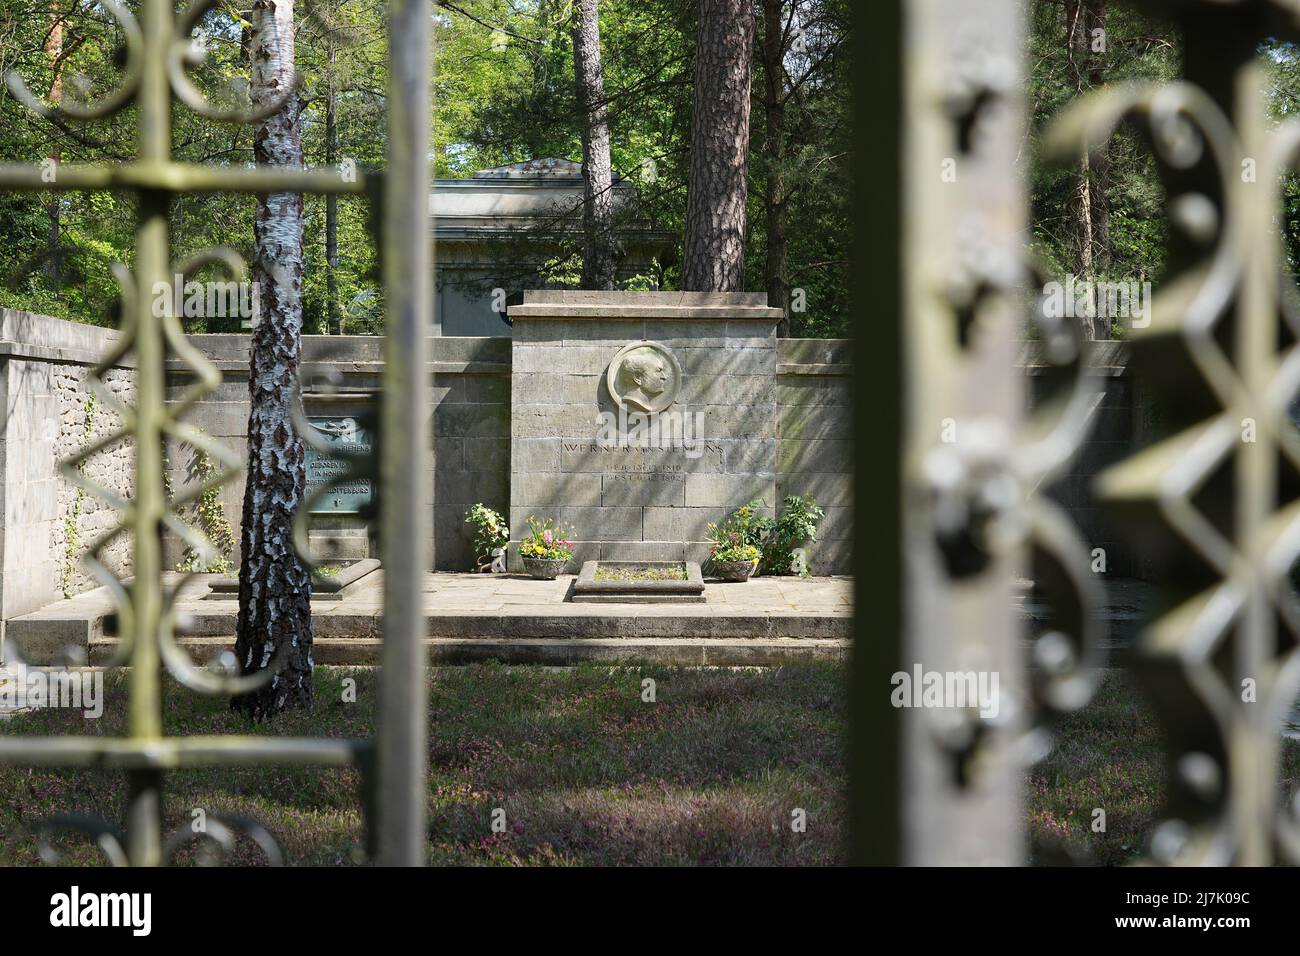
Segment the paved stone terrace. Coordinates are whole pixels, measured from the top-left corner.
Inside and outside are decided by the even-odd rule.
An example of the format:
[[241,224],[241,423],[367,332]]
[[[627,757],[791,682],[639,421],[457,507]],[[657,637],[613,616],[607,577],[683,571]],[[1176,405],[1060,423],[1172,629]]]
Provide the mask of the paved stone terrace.
[[[519,575],[429,574],[425,594],[431,662],[438,664],[493,659],[509,662],[571,663],[580,660],[648,660],[685,664],[773,664],[812,657],[842,657],[847,651],[852,615],[850,577],[759,578],[740,584],[707,582],[703,605],[573,604],[564,600],[574,578],[571,574],[547,583]],[[108,663],[118,642],[111,633],[113,604],[109,591],[102,587],[7,621],[7,644],[17,645],[26,660],[32,664],[71,662]],[[349,587],[341,600],[314,600],[315,656],[318,663],[377,664],[381,642],[383,571],[376,571]],[[198,660],[208,660],[233,644],[237,601],[205,599],[207,576],[200,576],[188,585],[179,605],[188,635],[181,640]]]

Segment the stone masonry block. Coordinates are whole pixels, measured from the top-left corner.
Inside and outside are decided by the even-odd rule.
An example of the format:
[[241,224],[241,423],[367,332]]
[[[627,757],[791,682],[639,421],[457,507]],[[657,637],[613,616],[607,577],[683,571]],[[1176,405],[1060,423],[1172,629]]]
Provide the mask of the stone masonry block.
[[719,441],[724,451],[725,471],[732,474],[775,474],[777,467],[777,441],[773,439],[742,439]]
[[629,475],[607,474],[598,476],[602,484],[600,504],[604,506],[648,505],[683,505],[685,500],[685,476],[671,474]]
[[508,475],[510,471],[510,461],[511,439],[507,437],[494,437],[488,438],[470,437],[464,439],[464,454],[465,466],[468,470],[495,471]]
[[706,540],[708,523],[722,520],[726,515],[718,509],[689,507],[646,507],[643,516],[643,534],[646,541],[674,541],[679,542]]
[[851,441],[826,439],[828,440],[781,441],[778,457],[778,469],[784,473],[795,473],[814,469],[835,472],[849,472],[852,467],[852,445]]
[[784,407],[779,410],[779,426],[781,438],[793,440],[831,439],[847,439],[852,437],[852,416],[846,407],[833,405],[805,405]]
[[787,473],[782,472],[777,476],[777,492],[780,499],[790,495],[811,496],[824,508],[851,506],[853,499],[853,482],[852,475],[847,473],[827,473],[821,472]]
[[775,477],[730,475],[693,475],[687,477],[685,491],[685,506],[690,507],[710,507],[730,509],[757,499],[764,505],[770,507],[775,506]]
[[642,540],[642,509],[638,507],[606,507],[596,508],[569,507],[560,509],[560,519],[576,528],[576,538],[588,541]]
[[602,491],[601,476],[597,474],[566,474],[547,473],[533,475],[515,474],[511,492],[512,504],[529,507],[546,507],[554,511],[566,506],[598,507],[602,502]]
[[556,472],[560,470],[560,458],[561,438],[516,438],[511,440],[511,461],[512,471],[516,474],[530,474]]

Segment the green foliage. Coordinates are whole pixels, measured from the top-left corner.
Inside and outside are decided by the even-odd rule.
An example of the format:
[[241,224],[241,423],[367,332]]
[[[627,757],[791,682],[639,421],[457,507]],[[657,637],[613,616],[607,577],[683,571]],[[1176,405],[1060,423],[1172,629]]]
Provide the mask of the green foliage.
[[[187,546],[175,570],[183,572],[230,574],[234,571],[234,555],[237,545],[233,529],[225,512],[220,485],[210,485],[201,493],[194,507],[193,519],[198,531],[206,538],[211,547],[209,553]],[[190,464],[189,480],[209,484],[219,475],[217,465],[204,451],[196,449]]]
[[[580,158],[582,120],[576,101],[569,4],[555,0],[519,4],[496,0],[460,0],[453,6],[434,5],[433,169],[437,177],[467,177],[479,169],[541,157]],[[650,269],[627,284],[633,289],[674,288],[678,280],[677,254],[684,236],[697,9],[693,0],[601,0],[601,40],[614,172],[637,186],[639,199],[627,216],[669,239]],[[808,47],[791,53],[785,80],[786,154],[780,170],[790,187],[788,204],[789,282],[803,289],[808,311],[794,315],[795,335],[838,335],[847,329],[848,149],[847,0],[787,0]],[[101,325],[114,324],[117,290],[108,268],[112,261],[133,262],[133,197],[127,194],[0,195],[0,305]],[[387,37],[382,0],[312,0],[297,9],[297,60],[303,108],[302,143],[307,166],[322,167],[350,161],[362,168],[384,166],[386,150]],[[135,105],[106,120],[62,128],[28,114],[12,97],[0,95],[0,161],[35,164],[55,155],[61,163],[123,162],[133,157]],[[344,333],[382,333],[383,305],[368,199],[339,198],[337,207],[337,299]],[[251,262],[255,198],[228,194],[178,195],[173,206],[173,259],[225,244]],[[61,70],[67,97],[102,96],[120,79],[114,63],[122,32],[100,7],[83,4],[71,15]],[[246,105],[246,94],[230,83],[247,80],[246,7],[223,5],[203,17],[208,58],[192,75],[202,91],[221,106]],[[56,76],[43,49],[54,7],[43,0],[8,0],[0,6],[0,71],[17,70],[35,91],[48,92]],[[253,126],[214,123],[180,107],[173,111],[175,155],[179,161],[240,168],[253,160]],[[304,197],[304,331],[327,332],[331,293],[325,247],[326,198]],[[523,267],[512,249],[506,253],[511,288],[577,283],[581,239],[562,218],[518,240],[553,250],[542,268]],[[761,67],[756,61],[746,286],[764,289],[766,226],[763,204],[774,169],[764,160]],[[187,319],[189,332],[239,332],[239,318]],[[326,114],[333,104],[335,143],[327,135]],[[223,278],[212,269],[192,277],[200,282]]]
[[475,570],[482,571],[490,568],[493,550],[505,547],[509,540],[509,532],[508,523],[500,514],[481,503],[476,503],[466,512],[465,523],[473,528],[475,563]]
[[763,544],[763,559],[759,569],[765,574],[783,575],[795,573],[807,577],[811,572],[807,565],[796,566],[794,549],[808,543],[815,542],[818,525],[825,516],[825,512],[811,496],[805,498],[795,495],[784,497],[782,512],[773,525]]
[[[64,193],[48,195],[0,195],[0,305],[98,325],[113,325],[118,292],[108,267],[114,260],[131,265],[134,255],[134,197],[113,193]],[[298,7],[298,71],[302,85],[304,154],[308,167],[327,164],[323,116],[331,94],[336,104],[338,139],[335,162],[348,158],[361,167],[383,165],[387,39],[381,0],[314,0]],[[123,162],[133,159],[137,110],[133,104],[108,120],[71,124],[67,131],[31,115],[12,97],[0,93],[0,162],[35,164],[54,156],[61,164]],[[338,200],[339,263],[337,275],[345,332],[381,332],[382,294],[375,278],[376,248],[368,230],[368,202],[358,197]],[[256,199],[246,195],[194,193],[177,196],[172,209],[173,260],[212,246],[229,246],[251,263]],[[102,96],[121,79],[113,61],[123,35],[98,5],[82,4],[65,19],[65,58],[61,61],[64,95],[72,99]],[[48,92],[55,77],[43,49],[55,5],[34,0],[8,0],[0,6],[0,73],[15,69],[35,92]],[[243,17],[230,5],[223,5],[202,19],[209,58],[193,75],[203,92],[221,106],[247,105],[247,94],[229,83],[248,79]],[[253,125],[214,123],[180,107],[172,112],[174,152],[179,161],[240,168],[253,161]],[[307,332],[326,330],[325,199],[305,197],[304,324]],[[189,332],[239,332],[239,318],[187,319]],[[200,281],[228,278],[211,268],[192,277]],[[57,241],[51,244],[52,214],[57,214]]]
[[708,525],[708,538],[714,545],[712,553],[715,560],[759,560],[758,570],[764,574],[780,575],[797,574],[805,576],[811,573],[806,566],[795,567],[794,548],[816,540],[816,530],[825,513],[812,497],[791,496],[784,497],[781,515],[776,519],[762,515],[762,501],[755,500],[735,510],[722,522]]
[[[1079,166],[1048,166],[1039,159],[1042,136],[1052,121],[1073,99],[1092,90],[1088,71],[1077,74],[1069,53],[1065,6],[1048,0],[1034,0],[1028,5],[1030,17],[1027,41],[1030,67],[1027,88],[1031,108],[1028,174],[1031,194],[1032,250],[1049,278],[1089,274],[1080,258],[1076,200]],[[1110,212],[1109,261],[1095,263],[1089,277],[1101,281],[1148,281],[1158,285],[1165,273],[1168,230],[1165,195],[1152,158],[1137,131],[1123,126],[1105,148],[1109,169],[1106,202]],[[1124,82],[1164,82],[1174,79],[1181,67],[1181,46],[1176,32],[1170,23],[1135,12],[1122,4],[1107,5],[1103,79],[1108,85]]]

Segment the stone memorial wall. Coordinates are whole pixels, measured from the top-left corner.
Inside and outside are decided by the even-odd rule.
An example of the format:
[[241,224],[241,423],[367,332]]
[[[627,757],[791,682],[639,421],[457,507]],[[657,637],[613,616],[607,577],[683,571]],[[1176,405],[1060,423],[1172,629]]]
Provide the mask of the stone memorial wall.
[[[429,379],[432,398],[434,553],[438,570],[466,570],[473,551],[463,514],[478,501],[508,516],[516,531],[527,514],[554,515],[582,532],[580,553],[638,558],[705,554],[704,529],[734,506],[758,499],[771,514],[786,494],[815,495],[828,514],[810,554],[816,574],[848,573],[851,433],[847,407],[848,367],[845,342],[775,339],[775,315],[758,296],[683,298],[680,294],[626,293],[606,303],[566,292],[533,294],[523,307],[567,315],[516,316],[516,337],[434,337]],[[5,522],[0,544],[0,617],[14,617],[94,585],[78,561],[89,542],[117,521],[114,513],[58,475],[58,462],[117,425],[108,408],[90,403],[86,377],[117,335],[114,331],[0,309],[0,398],[4,406],[0,470]],[[307,336],[304,340],[304,410],[334,442],[363,448],[372,437],[353,424],[376,401],[382,368],[382,338],[359,336]],[[248,335],[196,335],[191,339],[223,373],[223,384],[192,409],[188,420],[241,455],[244,449],[248,414]],[[359,484],[316,504],[314,535],[337,541],[342,558],[377,554],[359,509],[374,491]],[[96,458],[87,475],[129,497],[133,481],[130,445],[126,443]],[[177,490],[194,480],[201,465],[190,448],[167,447],[169,478]],[[243,489],[242,473],[221,491],[222,507],[238,541]],[[168,366],[168,394],[174,399],[193,383],[192,373],[175,361]],[[130,364],[107,374],[112,390],[124,401],[134,394]],[[124,536],[107,551],[114,569],[129,574],[129,539]],[[166,541],[165,564],[174,568],[184,557],[180,541]],[[319,481],[334,468],[327,456],[313,459],[308,469]],[[652,428],[635,416],[656,416]]]
[[777,394],[779,438],[776,491],[778,504],[789,495],[812,496],[826,512],[816,543],[808,549],[816,573],[847,573],[851,564],[853,431],[850,410],[850,343],[845,340],[778,340]]
[[[3,525],[0,529],[0,617],[10,618],[99,585],[79,561],[85,550],[118,524],[121,515],[59,474],[58,463],[120,428],[117,414],[87,386],[90,370],[107,353],[118,336],[115,331],[0,308],[0,496],[3,500]],[[126,440],[102,451],[82,467],[87,478],[123,498],[130,498],[133,486],[132,445]],[[104,564],[117,573],[130,573],[130,537],[124,534],[111,541],[101,554]],[[120,402],[128,404],[135,398],[131,368],[124,366],[106,372],[106,389]]]
[[[470,566],[472,549],[463,526],[464,512],[478,500],[504,513],[508,505],[509,463],[509,339],[434,337],[430,377],[434,415],[435,472],[429,484],[435,512],[434,550],[438,568],[459,570]],[[326,441],[359,450],[374,440],[358,423],[377,398],[382,368],[382,338],[367,336],[305,336],[302,373],[304,412],[309,421],[323,427]],[[224,373],[221,386],[192,410],[189,420],[236,451],[243,452],[249,411],[248,384],[248,335],[197,335],[190,338]],[[316,502],[311,523],[313,542],[322,554],[334,553],[341,559],[372,557],[379,553],[359,509],[374,493],[361,481]],[[222,489],[223,506],[238,538],[244,482],[242,474]],[[309,451],[308,470],[309,493],[337,470],[337,463]],[[169,371],[169,390],[178,395],[193,378],[178,362]],[[177,486],[187,480],[189,465],[182,449],[169,456]],[[167,559],[170,564],[180,559],[180,542],[169,542]]]

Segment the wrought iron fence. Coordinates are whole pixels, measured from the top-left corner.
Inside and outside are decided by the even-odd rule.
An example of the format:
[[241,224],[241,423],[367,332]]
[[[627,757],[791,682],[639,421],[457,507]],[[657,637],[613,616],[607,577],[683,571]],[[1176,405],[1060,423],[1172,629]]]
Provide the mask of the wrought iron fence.
[[[1051,714],[1086,702],[1103,659],[1088,546],[1060,509],[1039,494],[1080,446],[1095,392],[1078,328],[1043,321],[1038,340],[1062,373],[1048,400],[1027,416],[1014,360],[1025,318],[1024,190],[1017,157],[1023,141],[1021,6],[1016,0],[877,0],[859,25],[875,42],[863,65],[860,184],[878,218],[859,253],[860,301],[894,317],[857,356],[857,440],[873,464],[857,473],[857,515],[873,536],[855,585],[862,637],[854,648],[853,709],[854,858],[872,862],[1017,864],[1026,857],[1019,810],[1023,768],[1042,748]],[[1274,217],[1278,179],[1300,153],[1300,124],[1269,128],[1260,95],[1259,42],[1300,33],[1298,0],[1155,0],[1147,5],[1176,16],[1186,36],[1186,81],[1162,87],[1116,87],[1076,102],[1054,126],[1049,149],[1062,159],[1099,145],[1121,121],[1144,130],[1165,182],[1172,225],[1171,276],[1132,346],[1157,394],[1178,395],[1169,436],[1101,476],[1099,494],[1140,517],[1165,564],[1165,609],[1137,642],[1139,673],[1170,727],[1168,807],[1152,835],[1151,858],[1160,863],[1300,863],[1300,815],[1279,796],[1279,723],[1300,688],[1300,616],[1289,577],[1300,546],[1300,445],[1287,413],[1300,381],[1300,310],[1283,278]],[[424,854],[425,717],[421,590],[428,530],[428,450],[408,437],[429,432],[425,376],[431,299],[427,259],[429,15],[423,3],[390,1],[392,74],[382,236],[388,321],[377,471],[385,578],[384,684],[375,741],[165,737],[161,720],[162,669],[199,691],[231,693],[241,682],[193,667],[176,641],[175,587],[164,583],[160,537],[186,499],[168,503],[160,455],[164,437],[186,441],[233,469],[229,454],[183,423],[183,411],[218,382],[218,372],[187,343],[175,316],[154,317],[141,290],[211,263],[240,268],[222,249],[174,266],[169,262],[168,208],[182,191],[363,193],[375,177],[305,170],[200,168],[173,161],[169,125],[172,97],[216,121],[239,119],[211,108],[184,76],[189,34],[215,1],[199,0],[177,17],[169,0],[141,0],[139,21],[115,0],[101,0],[125,35],[125,65],[116,91],[91,107],[48,107],[15,83],[13,91],[37,113],[75,122],[138,106],[138,158],[116,167],[61,167],[52,183],[37,168],[0,167],[0,188],[12,190],[131,190],[139,198],[135,264],[116,271],[123,303],[121,340],[99,369],[135,357],[138,403],[116,406],[124,428],[77,459],[129,434],[136,452],[136,497],[115,503],[134,538],[134,581],[127,587],[98,567],[120,602],[121,662],[131,665],[128,738],[0,739],[0,761],[123,770],[130,784],[125,831],[81,817],[48,821],[93,835],[115,863],[160,864],[184,839],[162,832],[164,772],[209,765],[305,764],[360,767],[376,817],[371,840],[383,862],[419,864]],[[946,719],[889,704],[890,675],[917,665],[937,671],[993,670],[1003,676],[1000,713]],[[1029,565],[1054,611],[1025,642],[1012,612],[1011,580]],[[176,405],[164,403],[164,369],[169,350],[193,368],[199,383]],[[264,829],[233,819],[217,827],[243,828],[278,857]]]
[[[861,635],[854,652],[854,856],[863,862],[1020,863],[1025,855],[1017,819],[1022,772],[1044,741],[1035,731],[1056,710],[1085,702],[1099,662],[1096,577],[1088,572],[1089,547],[1040,493],[1083,438],[1089,390],[1082,345],[1066,326],[1040,330],[1041,345],[1069,373],[1047,416],[1024,417],[1013,350],[1026,318],[1014,288],[1025,283],[1023,244],[1021,5],[1013,0],[913,0],[875,5],[865,29],[874,39],[861,116],[875,147],[861,180],[883,239],[862,249],[860,297],[900,323],[858,358],[858,431],[879,470],[881,453],[897,452],[886,473],[858,470],[858,515],[884,538],[873,550],[880,573],[860,573],[856,586]],[[1056,121],[1048,140],[1052,157],[1076,162],[1124,121],[1144,132],[1167,189],[1171,225],[1170,276],[1155,298],[1150,326],[1133,332],[1132,346],[1141,375],[1171,410],[1170,435],[1101,475],[1098,497],[1129,514],[1159,568],[1163,610],[1137,640],[1135,670],[1166,719],[1169,779],[1168,805],[1151,835],[1150,859],[1169,864],[1260,864],[1297,858],[1300,809],[1280,798],[1280,725],[1300,686],[1300,618],[1290,577],[1300,543],[1297,436],[1287,413],[1300,382],[1300,313],[1282,267],[1276,218],[1281,175],[1294,167],[1300,130],[1294,121],[1269,129],[1258,49],[1269,38],[1296,39],[1300,6],[1295,0],[1167,0],[1138,5],[1175,17],[1185,39],[1186,80],[1162,87],[1118,86],[1081,98]],[[898,710],[885,701],[891,674],[919,664],[936,671],[998,669],[1015,705],[995,719],[934,720],[935,711]],[[1011,615],[1010,580],[1031,560],[1036,584],[1048,590],[1054,618],[1024,641]]]
[[[59,166],[52,178],[40,167],[0,166],[0,190],[130,191],[138,200],[134,267],[115,266],[123,317],[116,347],[91,374],[98,393],[120,416],[122,428],[64,464],[64,475],[122,511],[121,525],[90,548],[88,565],[117,598],[120,644],[115,663],[130,666],[127,738],[0,738],[0,761],[27,765],[92,767],[124,771],[129,785],[125,830],[88,817],[58,817],[35,825],[38,834],[69,828],[92,837],[114,864],[158,865],[193,838],[188,827],[168,836],[162,828],[165,772],[207,766],[310,765],[360,768],[371,850],[382,863],[418,866],[424,859],[425,712],[422,574],[427,562],[429,453],[412,435],[428,434],[428,398],[425,386],[431,302],[428,253],[430,34],[428,5],[410,0],[389,1],[391,94],[388,98],[388,157],[384,172],[197,166],[174,161],[171,132],[173,98],[214,122],[254,122],[283,108],[283,99],[243,113],[219,109],[206,99],[187,75],[193,32],[219,0],[195,0],[178,16],[171,0],[141,0],[139,20],[117,0],[99,0],[123,35],[123,68],[115,90],[96,103],[49,105],[34,97],[18,77],[9,77],[10,92],[37,114],[65,123],[100,119],[136,105],[136,160],[115,166]],[[220,694],[243,692],[263,677],[238,678],[194,666],[178,642],[177,600],[184,583],[168,584],[161,559],[164,528],[201,547],[177,510],[234,474],[239,459],[183,421],[184,412],[220,382],[220,372],[185,340],[178,316],[154,317],[148,290],[206,266],[222,267],[237,279],[245,267],[233,250],[214,249],[174,265],[170,262],[169,209],[175,196],[188,191],[260,194],[283,192],[361,194],[381,196],[383,280],[388,313],[379,455],[381,546],[385,569],[384,670],[375,740],[299,739],[246,736],[170,737],[164,735],[161,698],[164,669],[192,690]],[[135,497],[124,501],[86,479],[76,464],[129,436],[135,453]],[[161,450],[166,439],[186,442],[223,466],[211,481],[194,485],[168,501]],[[214,844],[229,849],[235,830],[245,831],[275,863],[282,858],[269,833],[251,820],[209,816],[206,831]],[[125,585],[95,558],[114,535],[133,535],[133,579]],[[135,361],[137,401],[128,407],[98,382],[102,373],[129,356]],[[169,353],[192,368],[197,384],[168,406],[164,385]]]

